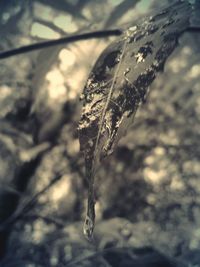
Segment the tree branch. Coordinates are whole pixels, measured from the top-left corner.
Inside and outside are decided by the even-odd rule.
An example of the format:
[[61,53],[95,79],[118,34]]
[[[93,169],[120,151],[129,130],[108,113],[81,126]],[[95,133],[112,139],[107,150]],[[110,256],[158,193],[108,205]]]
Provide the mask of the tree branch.
[[116,23],[128,10],[133,9],[134,9],[136,5],[139,1],[140,0],[126,0],[116,6],[111,13],[105,24],[105,28],[107,28]]
[[49,47],[59,45],[70,43],[78,41],[91,39],[95,38],[99,39],[100,38],[105,38],[111,36],[118,36],[122,34],[123,32],[122,30],[118,29],[113,29],[115,30],[110,30],[98,31],[80,34],[76,35],[72,35],[55,40],[47,41],[30,45],[24,46],[6,51],[0,52],[0,59],[3,59],[11,57],[17,55],[22,54],[33,51]]
[[59,27],[58,27],[54,24],[48,21],[47,21],[40,19],[36,18],[35,20],[34,18],[34,22],[38,23],[50,28],[51,29],[56,32],[57,32],[62,35],[65,36],[67,32],[66,32]]
[[42,4],[52,8],[60,12],[68,12],[66,13],[71,14],[76,17],[86,20],[86,19],[83,15],[78,12],[77,11],[76,6],[73,5],[68,3],[67,2],[62,0],[58,1],[52,0],[35,0],[38,2]]

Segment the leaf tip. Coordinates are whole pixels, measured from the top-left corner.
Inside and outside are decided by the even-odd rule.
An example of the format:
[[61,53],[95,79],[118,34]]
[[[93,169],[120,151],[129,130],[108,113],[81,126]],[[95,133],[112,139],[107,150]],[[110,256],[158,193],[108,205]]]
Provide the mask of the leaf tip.
[[83,233],[87,240],[91,242],[93,241],[93,236],[94,226],[94,222],[87,214],[86,216],[83,228]]

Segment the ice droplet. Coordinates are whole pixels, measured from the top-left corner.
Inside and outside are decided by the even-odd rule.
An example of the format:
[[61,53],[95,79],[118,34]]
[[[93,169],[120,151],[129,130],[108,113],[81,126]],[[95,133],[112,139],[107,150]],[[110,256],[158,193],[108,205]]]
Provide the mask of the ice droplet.
[[129,30],[133,32],[137,30],[137,26],[133,26],[128,29]]
[[91,103],[94,97],[94,95],[92,94],[88,94],[86,97],[86,102],[90,103],[90,101]]
[[92,241],[93,239],[94,222],[88,215],[87,216],[86,214],[85,223],[84,221],[83,231],[84,235],[88,241]]

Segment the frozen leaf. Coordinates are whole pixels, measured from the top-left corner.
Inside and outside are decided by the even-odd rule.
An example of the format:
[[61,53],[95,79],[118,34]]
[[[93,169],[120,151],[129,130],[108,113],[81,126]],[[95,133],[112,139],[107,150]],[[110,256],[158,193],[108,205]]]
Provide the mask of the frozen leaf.
[[95,215],[94,176],[100,161],[112,152],[119,139],[126,133],[129,125],[133,122],[134,116],[139,106],[145,99],[150,85],[155,78],[158,72],[162,71],[166,60],[178,44],[178,38],[189,26],[189,19],[192,11],[190,3],[180,1],[175,4],[163,10],[158,14],[142,20],[138,24],[128,28],[122,37],[110,45],[101,55],[97,61],[89,77],[81,97],[83,101],[83,107],[81,119],[79,123],[79,131],[80,145],[85,157],[86,176],[88,180],[89,188],[87,213],[84,228],[85,235],[90,239],[92,236],[95,219]]

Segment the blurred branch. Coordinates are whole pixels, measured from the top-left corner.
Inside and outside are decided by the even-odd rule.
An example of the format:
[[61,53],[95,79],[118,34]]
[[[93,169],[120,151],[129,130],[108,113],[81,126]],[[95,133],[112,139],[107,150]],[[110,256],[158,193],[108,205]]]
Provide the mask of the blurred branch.
[[84,6],[88,4],[90,0],[79,0],[77,4],[77,9],[80,11]]
[[73,172],[77,172],[77,173],[80,177],[84,179],[85,177],[85,175],[83,171],[81,166],[77,163],[78,161],[78,159],[76,158],[74,158],[67,153],[67,150],[66,152],[65,150],[64,155],[67,159],[69,161],[70,167]]
[[108,19],[105,24],[105,28],[109,27],[114,24],[129,10],[135,8],[136,4],[141,0],[124,0],[123,2],[117,5],[111,13]]
[[[49,184],[42,189],[42,190],[37,193],[30,199],[20,208],[13,213],[6,221],[1,224],[0,225],[0,232],[5,230],[6,229],[7,229],[17,222],[19,220],[25,217],[27,213],[28,212],[36,205],[39,198],[45,193],[53,186],[59,181],[62,179],[63,175],[63,173],[61,173],[57,175],[49,182]],[[76,163],[76,161],[72,159],[72,157],[66,152],[65,151],[65,155],[68,160],[69,160],[71,169],[74,171],[75,171],[82,177],[84,177],[84,175],[82,171],[80,166]]]
[[[103,257],[103,258],[107,264],[107,266],[116,266],[115,263],[119,261],[119,262],[123,262],[122,265],[117,265],[120,266],[155,266],[180,266],[185,267],[187,266],[180,261],[174,258],[167,255],[163,254],[157,250],[150,246],[146,246],[139,248],[134,248],[130,246],[126,245],[125,246],[117,247],[115,246],[107,248],[100,249],[95,252],[91,255],[85,256],[85,258],[81,263],[85,260],[91,260],[92,258],[96,259],[99,256]],[[77,266],[72,264],[72,262],[68,264],[67,263],[67,267],[72,266]],[[79,265],[78,259],[75,264]],[[116,259],[117,256],[117,261]]]
[[49,183],[49,184],[40,191],[33,196],[28,202],[24,204],[24,206],[15,211],[15,213],[10,216],[7,220],[0,224],[0,232],[2,232],[6,229],[8,229],[20,219],[24,217],[28,211],[29,212],[37,203],[38,199],[39,198],[46,192],[56,183],[63,177],[63,174],[59,174],[55,177]]
[[57,32],[62,35],[66,35],[66,32],[59,27],[58,27],[54,24],[49,21],[47,21],[36,18],[34,21],[35,22],[43,25],[52,29],[52,30]]
[[51,224],[52,223],[56,225],[57,227],[61,228],[65,227],[65,224],[59,220],[55,218],[53,218],[49,216],[43,216],[39,214],[35,213],[30,213],[32,214],[28,214],[22,217],[24,218],[22,219],[26,219],[24,220],[28,219],[32,221],[33,220],[35,220],[40,219],[44,221],[48,224]]
[[17,55],[22,54],[40,49],[58,45],[70,43],[78,41],[91,39],[96,38],[96,39],[103,38],[111,36],[118,36],[122,34],[123,32],[122,30],[118,29],[113,29],[115,30],[110,30],[98,31],[80,34],[76,35],[72,35],[55,40],[48,41],[34,44],[20,47],[18,48],[2,52],[0,52],[0,59],[3,59]]
[[188,152],[191,151],[193,154],[195,150],[195,152],[197,156],[199,151],[200,153],[200,150],[197,144],[188,144],[176,145],[160,143],[159,142],[157,143],[152,142],[152,144],[146,145],[138,145],[133,148],[134,152],[136,150],[143,150],[148,151],[153,149],[154,148],[161,147],[165,149],[165,150],[169,150],[172,149],[177,151],[184,150]]
[[[18,23],[21,19],[25,11],[25,7],[24,9],[23,5],[19,12],[11,16],[9,20],[4,24],[0,24],[1,28],[1,30],[0,35],[2,39],[3,34],[4,35],[6,36],[7,35],[14,32],[16,34],[19,29],[20,28],[16,27],[18,24]],[[0,13],[1,18],[4,15]]]
[[2,184],[1,182],[0,187],[1,191],[3,191],[16,195],[20,197],[22,196],[22,193],[13,187],[9,185],[5,184]]
[[54,9],[60,12],[67,12],[72,15],[76,17],[78,17],[82,19],[86,20],[86,19],[83,15],[78,12],[77,11],[76,6],[70,4],[63,0],[56,1],[54,0],[37,0],[37,2],[38,2],[45,5],[49,6]]

